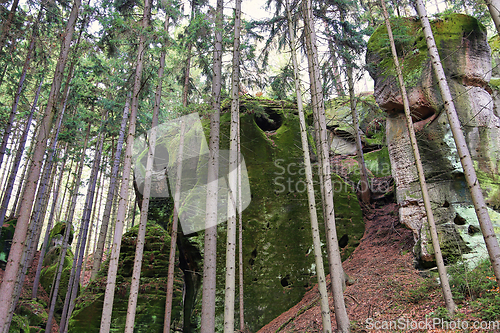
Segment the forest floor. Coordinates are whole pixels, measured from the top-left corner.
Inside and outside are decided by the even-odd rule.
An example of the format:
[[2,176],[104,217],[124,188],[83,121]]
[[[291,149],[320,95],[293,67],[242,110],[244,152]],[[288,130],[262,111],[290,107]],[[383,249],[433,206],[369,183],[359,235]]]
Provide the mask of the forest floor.
[[[344,298],[351,325],[351,332],[401,332],[405,331],[422,332],[496,332],[492,329],[478,330],[471,329],[474,323],[481,320],[474,315],[474,311],[468,302],[459,303],[456,317],[452,319],[443,318],[441,307],[445,307],[440,287],[435,280],[427,277],[428,273],[422,272],[415,268],[412,250],[414,243],[412,232],[400,224],[398,218],[398,206],[394,202],[380,207],[371,206],[365,209],[364,217],[366,225],[365,233],[360,244],[353,253],[343,264],[345,271],[354,282],[345,289]],[[316,284],[303,298],[299,303],[261,329],[258,333],[285,332],[322,332],[322,322],[318,288]],[[333,299],[329,287],[332,326],[336,326]],[[469,326],[468,330],[452,330],[456,325],[462,327]]]

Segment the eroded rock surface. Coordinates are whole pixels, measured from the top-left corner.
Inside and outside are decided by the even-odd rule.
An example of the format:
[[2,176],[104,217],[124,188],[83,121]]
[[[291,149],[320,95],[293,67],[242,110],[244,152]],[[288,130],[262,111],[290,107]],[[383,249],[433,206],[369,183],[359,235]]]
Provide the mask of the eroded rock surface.
[[[393,24],[398,53],[403,70],[419,146],[444,256],[449,261],[461,256],[470,259],[478,259],[486,255],[481,233],[467,233],[470,227],[478,227],[471,200],[436,80],[432,70],[425,40],[418,21],[412,18],[397,18]],[[500,119],[495,113],[488,83],[491,77],[491,58],[485,30],[476,19],[465,15],[453,14],[432,22],[433,31],[454,101],[487,203],[491,207],[490,214],[496,229],[500,234],[500,214],[493,209],[499,210],[500,194],[498,180],[500,156]],[[368,43],[367,61],[370,65],[370,73],[375,82],[375,96],[378,104],[387,111],[387,141],[393,174],[396,184],[396,194],[401,222],[413,230],[417,244],[415,251],[422,266],[432,266],[434,262],[415,164],[409,141],[403,110],[402,97],[399,91],[385,26],[377,29]]]

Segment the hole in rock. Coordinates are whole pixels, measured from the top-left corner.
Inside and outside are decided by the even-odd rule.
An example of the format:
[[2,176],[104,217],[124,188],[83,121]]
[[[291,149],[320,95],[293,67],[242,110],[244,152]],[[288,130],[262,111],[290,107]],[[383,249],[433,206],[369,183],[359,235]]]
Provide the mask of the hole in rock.
[[281,279],[281,285],[284,287],[286,287],[290,285],[290,283],[288,279],[291,277],[288,275],[285,276],[285,277]]
[[348,235],[346,234],[345,234],[339,239],[338,244],[339,242],[339,247],[342,248],[346,247],[348,243],[349,239]]
[[264,131],[274,131],[280,128],[282,124],[282,116],[277,112],[271,109],[267,109],[266,108],[265,113],[255,115],[255,122],[259,128],[263,130]]
[[445,207],[446,208],[450,206],[450,203],[447,201],[444,202],[442,207]]
[[454,219],[454,223],[458,225],[465,225],[466,223],[466,219],[462,217],[458,214],[457,213]]

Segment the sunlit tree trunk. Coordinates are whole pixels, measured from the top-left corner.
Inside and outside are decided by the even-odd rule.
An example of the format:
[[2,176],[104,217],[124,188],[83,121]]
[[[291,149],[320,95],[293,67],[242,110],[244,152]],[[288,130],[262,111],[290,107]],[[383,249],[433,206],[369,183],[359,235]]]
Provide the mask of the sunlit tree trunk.
[[201,333],[214,333],[215,329],[216,268],[217,242],[217,222],[218,214],[217,210],[218,202],[218,179],[219,157],[219,132],[220,120],[222,72],[222,40],[223,18],[223,0],[217,0],[216,16],[215,21],[215,37],[212,92],[212,106],[213,112],[210,118],[209,162],[208,167],[206,211],[206,222],[204,252],[203,285],[202,294]]
[[[6,150],[8,139],[10,135],[15,116],[17,113],[17,109],[23,88],[27,72],[30,66],[31,61],[33,52],[35,46],[35,42],[38,37],[37,33],[38,29],[38,23],[42,14],[43,10],[40,9],[36,20],[33,26],[31,40],[27,52],[24,64],[16,93],[14,97],[14,101],[12,107],[10,115],[5,128],[2,142],[0,146],[0,167],[2,164],[4,155]],[[3,45],[0,39],[0,51],[3,49]],[[7,21],[5,24],[9,23]]]
[[[37,298],[39,282],[41,273],[43,260],[47,250],[50,233],[53,223],[55,213],[56,209],[56,205],[63,177],[64,172],[63,172],[68,158],[64,158],[60,170],[60,175],[54,189],[53,193],[54,193],[52,205],[44,238],[44,241],[41,248],[34,280],[32,291],[32,297],[33,299]],[[68,147],[68,143],[66,143],[65,154],[67,154]]]
[[65,301],[65,306],[61,318],[60,329],[60,333],[66,333],[68,330],[69,318],[70,318],[75,305],[75,301],[77,294],[84,257],[86,241],[88,234],[88,229],[92,210],[92,206],[94,201],[95,189],[98,177],[101,160],[104,138],[104,133],[101,133],[96,149],[94,160],[91,171],[86,199],[80,228],[77,251],[75,256],[76,268],[75,272],[71,274]]
[[118,139],[111,173],[109,187],[100,230],[96,250],[94,254],[91,279],[95,279],[100,268],[107,234],[108,232],[108,227],[112,209],[117,181],[117,177],[119,169],[121,154],[123,146],[126,125],[127,123],[129,111],[129,99],[127,99],[124,110]]
[[[140,276],[142,264],[145,238],[149,205],[151,190],[152,173],[157,137],[158,115],[161,103],[162,84],[165,65],[165,50],[162,50],[160,57],[160,64],[158,72],[158,81],[155,96],[155,103],[153,109],[151,129],[148,142],[149,142],[148,155],[146,165],[146,171],[145,175],[142,205],[140,211],[140,220],[136,244],[136,248],[132,278],[130,289],[125,327],[125,333],[133,333],[135,320],[137,301],[140,283]],[[168,15],[165,20],[165,29],[168,34]],[[135,205],[136,199],[132,204],[134,217],[135,215]]]
[[336,232],[333,199],[333,191],[330,170],[329,145],[327,136],[326,121],[321,84],[320,74],[313,17],[312,13],[311,0],[305,0],[303,3],[306,45],[310,65],[309,70],[313,79],[311,82],[311,94],[315,96],[316,103],[313,107],[313,113],[316,115],[315,120],[318,124],[320,141],[318,154],[321,154],[321,172],[323,177],[324,187],[324,199],[326,223],[326,231],[328,240],[330,272],[337,325],[337,332],[350,332],[350,324],[344,302],[342,286],[344,280],[344,276]]
[[352,69],[352,65],[347,64],[347,74],[348,80],[351,111],[355,133],[356,149],[360,171],[361,176],[360,183],[360,190],[362,202],[366,204],[370,204],[371,192],[368,179],[368,175],[364,159],[362,144],[359,125],[359,118],[356,106],[356,98],[354,92],[354,86]]
[[428,18],[426,10],[422,0],[416,0],[416,8],[421,21],[429,52],[433,68],[436,75],[450,126],[467,182],[480,226],[488,252],[497,282],[500,287],[500,249],[483,196],[480,186],[469,151],[454,104],[453,99],[444,72]]
[[484,0],[487,5],[491,16],[495,25],[496,30],[499,35],[500,33],[500,0]]
[[[33,103],[30,114],[26,122],[16,154],[12,170],[9,176],[9,178],[2,202],[0,213],[0,227],[2,226],[6,215],[15,180],[24,151],[24,148],[28,137],[29,131],[40,92],[43,83],[43,79],[41,79]],[[15,205],[12,210],[15,211]],[[18,187],[21,188],[21,183]]]
[[238,152],[239,106],[239,75],[240,49],[241,13],[241,0],[235,0],[234,25],[233,66],[232,72],[231,105],[230,145],[229,154],[229,168],[228,183],[229,187],[228,196],[228,209],[226,253],[226,263],[224,317],[224,333],[234,333],[235,295],[236,267],[236,244],[237,226],[236,222],[237,200],[239,189],[237,188],[238,178]]
[[100,330],[101,333],[108,333],[110,330],[117,271],[123,230],[127,204],[128,200],[128,191],[131,172],[132,154],[132,150],[135,134],[136,122],[139,100],[139,94],[141,87],[141,80],[144,62],[146,47],[146,30],[149,25],[151,10],[151,0],[145,0],[144,5],[143,16],[141,24],[142,31],[140,35],[140,40],[138,48],[138,56],[135,76],[128,135],[120,193],[119,205],[117,213],[112,250],[111,251],[102,316]]
[[450,315],[453,316],[456,308],[452,295],[447,274],[442,255],[430,199],[428,191],[421,159],[411,116],[409,101],[406,91],[401,68],[399,62],[395,45],[388,13],[385,4],[385,0],[380,0],[384,16],[394,62],[397,72],[399,84],[401,90],[409,136],[416,164],[423,199],[430,231],[437,266],[446,307]]
[[292,24],[292,17],[287,0],[286,7],[290,40],[291,54],[294,71],[294,77],[299,117],[301,138],[306,179],[309,209],[311,222],[311,227],[313,239],[313,245],[315,257],[315,265],[318,282],[318,288],[320,295],[320,301],[323,329],[323,333],[332,332],[332,326],[331,321],[326,279],[324,269],[321,246],[321,242],[317,217],[315,197],[312,174],[312,168],[310,160],[310,155],[307,134],[307,130],[303,108],[302,97],[300,86],[300,73],[296,53],[296,48],[295,33]]

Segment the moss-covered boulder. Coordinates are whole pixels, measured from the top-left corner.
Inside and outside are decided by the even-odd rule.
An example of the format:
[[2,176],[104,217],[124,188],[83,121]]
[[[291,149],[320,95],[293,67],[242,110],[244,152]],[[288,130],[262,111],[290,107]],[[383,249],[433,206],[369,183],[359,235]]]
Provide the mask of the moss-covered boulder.
[[[476,241],[467,231],[470,225],[477,226],[477,221],[471,215],[471,200],[446,114],[443,110],[443,103],[432,68],[420,22],[413,18],[397,18],[392,21],[397,49],[404,75],[424,169],[437,222],[442,247],[447,260],[453,260],[459,253],[470,259],[486,255],[484,244]],[[475,18],[460,14],[451,14],[434,20],[431,24],[443,65],[462,126],[486,200],[491,208],[498,209],[499,192],[500,138],[500,120],[493,110],[493,103],[488,84],[491,77],[490,48],[486,39],[486,30]],[[385,25],[377,29],[368,42],[367,62],[375,82],[375,96],[378,104],[387,111],[387,134],[388,150],[396,186],[396,198],[400,204],[400,220],[412,229],[418,242],[417,253],[423,266],[433,266],[433,251],[430,245],[418,179],[404,118],[402,98],[399,90]],[[500,221],[494,211],[489,211],[499,233]]]
[[[40,283],[45,290],[50,293],[56,277],[62,248],[60,245],[56,245],[49,250],[45,256],[43,263],[43,268],[40,274]],[[62,314],[62,307],[64,303],[65,296],[74,259],[74,256],[71,250],[67,248],[67,250],[63,265],[63,270],[61,275],[61,279],[59,287],[58,298],[56,303],[55,314],[56,318],[59,318],[60,314]]]
[[[165,309],[168,261],[170,245],[170,235],[158,224],[149,223],[147,227],[141,273],[141,282],[137,304],[135,327],[135,332],[162,332]],[[77,333],[84,332],[88,333],[99,332],[109,261],[108,259],[99,272],[97,278],[89,283],[76,300],[76,305],[69,323],[69,332]],[[125,323],[133,264],[135,253],[138,226],[136,226],[123,235],[117,276],[111,328],[110,332],[123,332]],[[183,273],[177,268],[175,275],[172,317],[174,321],[173,328],[179,327],[182,321]]]
[[17,222],[17,219],[9,219],[5,221],[0,229],[0,269],[5,269],[7,261],[10,251],[12,240]]
[[[261,99],[243,98],[240,107],[242,157],[245,161],[251,194],[250,204],[243,212],[243,243],[245,324],[254,332],[298,302],[309,289],[316,283],[310,226],[298,116],[296,105],[287,102]],[[342,178],[334,175],[335,195],[335,211],[338,237],[341,242],[342,256],[345,260],[359,243],[364,231],[361,211],[356,194],[351,185]],[[189,262],[184,263],[187,300],[194,296],[193,309],[185,309],[185,316],[190,315],[191,319],[185,322],[184,332],[198,332],[201,306],[201,284],[187,277],[199,278],[203,264],[200,259],[203,254],[204,234],[202,230],[195,234],[181,236],[180,251],[192,254],[182,258],[195,258],[188,269]],[[222,331],[224,306],[226,241],[226,222],[218,224],[216,324],[216,331]],[[179,132],[173,131],[158,140],[157,147],[168,156],[167,174],[175,173]],[[229,150],[230,115],[228,104],[224,103],[221,121],[220,150]],[[184,145],[189,148],[200,147],[192,154],[199,155],[207,154],[206,146],[199,146],[194,128],[189,127],[184,138],[192,143]],[[157,223],[164,225],[167,219],[157,206],[152,213],[158,217]],[[196,206],[204,196],[196,193],[185,198]],[[189,168],[200,172],[198,158],[188,158]],[[208,142],[209,127],[207,119],[203,119],[204,135]],[[137,177],[137,188],[141,188],[141,177]],[[203,223],[205,217],[202,210],[199,217]],[[164,188],[162,184],[155,187]]]

